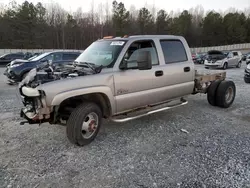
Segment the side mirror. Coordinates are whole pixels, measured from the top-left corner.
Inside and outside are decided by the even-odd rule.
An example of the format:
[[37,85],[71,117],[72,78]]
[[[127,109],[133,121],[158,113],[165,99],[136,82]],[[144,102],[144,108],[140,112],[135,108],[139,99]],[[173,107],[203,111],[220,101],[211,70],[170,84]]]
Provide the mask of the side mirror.
[[137,60],[138,65],[138,69],[141,70],[148,70],[152,68],[151,53],[148,51],[142,51],[140,52],[139,52],[136,60]]
[[121,70],[126,70],[127,68],[127,60],[125,58],[121,63],[119,67]]

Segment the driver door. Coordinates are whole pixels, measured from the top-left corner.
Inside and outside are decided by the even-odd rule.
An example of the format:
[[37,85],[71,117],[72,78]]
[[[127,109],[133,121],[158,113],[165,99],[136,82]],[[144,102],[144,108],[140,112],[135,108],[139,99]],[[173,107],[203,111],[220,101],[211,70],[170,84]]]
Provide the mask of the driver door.
[[[117,113],[124,112],[138,107],[142,107],[146,105],[153,104],[159,102],[159,98],[157,96],[157,92],[159,92],[158,88],[160,88],[162,77],[162,72],[160,68],[158,56],[155,45],[153,40],[145,40],[141,41],[137,41],[131,44],[126,53],[122,61],[127,61],[127,65],[128,69],[115,72],[114,76],[115,88],[115,97],[117,108]],[[137,67],[136,57],[139,52],[145,50],[150,52],[152,65],[152,69],[146,70],[139,70]]]
[[234,62],[234,59],[233,54],[231,51],[228,55],[228,60],[227,58],[228,65],[229,67],[233,66]]

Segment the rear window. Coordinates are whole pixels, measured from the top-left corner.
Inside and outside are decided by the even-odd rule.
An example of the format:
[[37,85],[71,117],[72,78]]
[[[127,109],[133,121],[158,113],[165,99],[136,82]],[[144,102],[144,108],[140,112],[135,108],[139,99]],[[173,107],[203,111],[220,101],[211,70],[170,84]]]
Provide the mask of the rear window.
[[234,57],[235,56],[238,56],[238,53],[237,52],[233,52]]
[[179,40],[162,40],[160,41],[161,45],[164,55],[166,65],[167,64],[172,63],[183,62],[188,60],[187,56],[183,43]]

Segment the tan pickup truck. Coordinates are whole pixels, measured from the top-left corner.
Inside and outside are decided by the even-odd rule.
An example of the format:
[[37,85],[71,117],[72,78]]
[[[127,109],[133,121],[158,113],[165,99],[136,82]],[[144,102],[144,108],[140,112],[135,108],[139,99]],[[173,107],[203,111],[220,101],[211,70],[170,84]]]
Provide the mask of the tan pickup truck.
[[[207,100],[211,105],[226,108],[230,107],[235,98],[236,92],[236,88],[234,82],[225,80],[226,72],[205,73],[197,72],[194,65],[189,47],[185,39],[181,36],[163,35],[144,35],[142,36],[108,37],[93,42],[74,62],[74,70],[65,77],[65,70],[62,71],[64,76],[51,76],[56,79],[44,83],[36,81],[37,73],[36,69],[31,70],[24,80],[19,85],[19,90],[24,106],[21,111],[21,117],[25,117],[27,123],[34,124],[48,122],[52,124],[66,124],[67,136],[70,141],[78,146],[82,146],[90,143],[96,136],[102,123],[104,117],[116,122],[123,122],[127,121],[158,112],[187,104],[186,96],[193,94],[202,93],[207,94]],[[57,75],[52,71],[51,75]]]

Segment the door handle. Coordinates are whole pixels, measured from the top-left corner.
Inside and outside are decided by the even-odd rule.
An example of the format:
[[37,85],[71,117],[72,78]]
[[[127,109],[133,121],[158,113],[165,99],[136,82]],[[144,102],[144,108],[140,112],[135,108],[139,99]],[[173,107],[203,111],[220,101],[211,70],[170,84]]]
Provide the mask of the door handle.
[[156,77],[162,76],[163,75],[163,71],[159,70],[161,71],[156,71],[155,74]]
[[190,71],[190,67],[184,67],[184,72],[189,72]]

